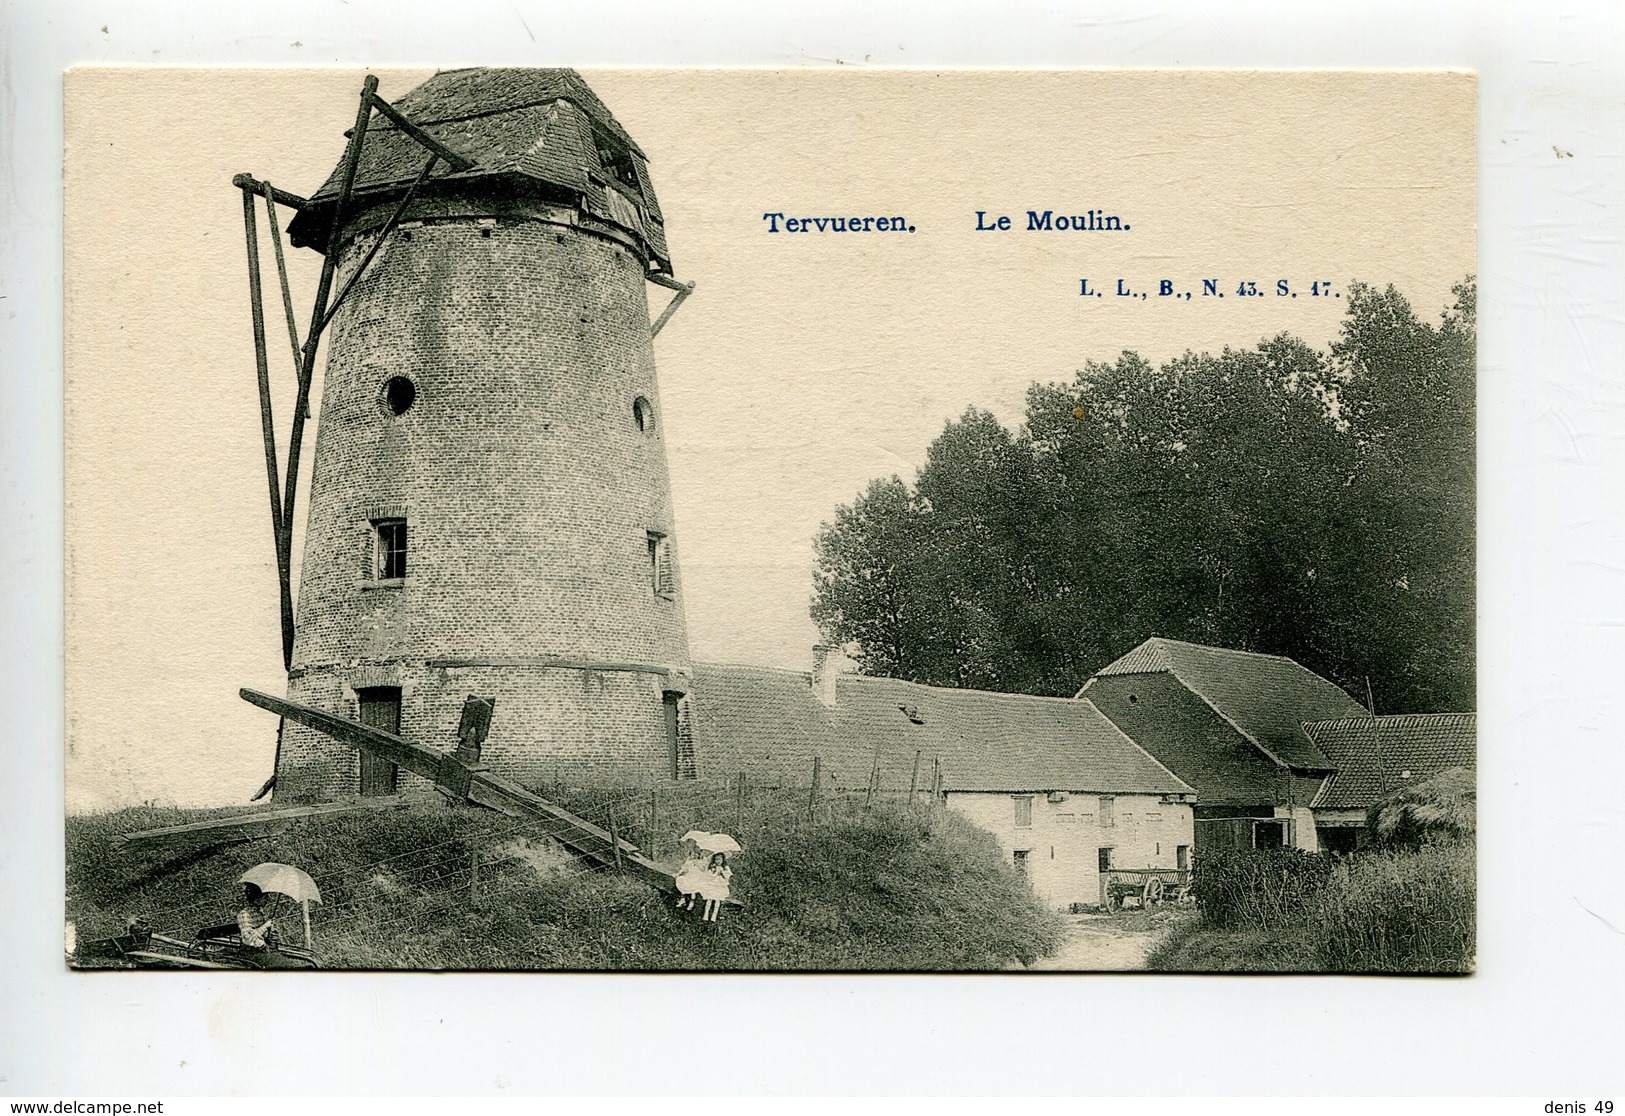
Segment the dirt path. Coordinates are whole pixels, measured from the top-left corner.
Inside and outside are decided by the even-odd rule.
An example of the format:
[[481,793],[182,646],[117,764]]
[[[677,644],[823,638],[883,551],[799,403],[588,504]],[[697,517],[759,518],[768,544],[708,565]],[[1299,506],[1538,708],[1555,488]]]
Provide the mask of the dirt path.
[[1123,971],[1144,970],[1147,956],[1171,929],[1192,914],[1172,909],[1163,909],[1145,913],[1137,911],[1102,914],[1067,915],[1067,937],[1055,955],[1026,968],[1035,971]]

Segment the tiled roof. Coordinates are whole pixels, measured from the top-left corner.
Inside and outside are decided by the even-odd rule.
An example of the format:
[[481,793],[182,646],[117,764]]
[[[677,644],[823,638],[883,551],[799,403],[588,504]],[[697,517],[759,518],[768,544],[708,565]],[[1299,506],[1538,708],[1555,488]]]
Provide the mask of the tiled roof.
[[693,679],[696,750],[703,772],[712,777],[746,770],[752,778],[786,786],[808,785],[813,755],[820,755],[822,772],[838,787],[865,788],[878,756],[882,789],[907,790],[918,751],[921,761],[919,788],[929,788],[933,759],[942,761],[945,790],[1039,792],[1057,790],[1105,793],[1190,794],[1193,790],[1144,752],[1087,701],[931,687],[893,679],[841,675],[834,710],[817,701],[807,673],[695,663]]
[[[441,72],[390,103],[440,142],[475,165],[461,172],[440,163],[430,180],[438,187],[500,174],[576,195],[593,215],[626,228],[644,240],[658,263],[669,268],[660,212],[649,178],[645,156],[575,70],[564,69],[466,69]],[[384,116],[375,113],[368,127],[354,186],[356,194],[374,202],[401,192],[419,175],[428,153]],[[289,227],[294,244],[324,248],[327,226],[343,175],[339,164]],[[629,196],[607,185],[612,176],[601,166],[592,132],[595,125],[626,143],[641,186],[644,214]]]
[[465,120],[477,116],[511,112],[562,100],[572,101],[593,119],[641,154],[640,150],[603,103],[575,70],[560,68],[466,68],[441,71],[392,103],[419,126]]
[[1311,805],[1339,809],[1368,809],[1384,792],[1455,767],[1476,767],[1476,713],[1460,714],[1414,714],[1312,721],[1304,726],[1308,734],[1339,768]]
[[[1303,730],[1304,721],[1365,715],[1365,710],[1337,686],[1286,657],[1239,651],[1154,637],[1098,672],[1102,675],[1168,672],[1199,696],[1276,762],[1302,771],[1329,771],[1336,766]],[[1088,683],[1079,695],[1087,696]]]

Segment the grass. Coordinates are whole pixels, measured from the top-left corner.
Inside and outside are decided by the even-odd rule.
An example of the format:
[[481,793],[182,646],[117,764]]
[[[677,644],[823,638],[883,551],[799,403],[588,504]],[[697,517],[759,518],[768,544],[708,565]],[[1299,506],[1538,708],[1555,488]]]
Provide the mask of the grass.
[[[1154,970],[1192,972],[1466,973],[1474,968],[1476,908],[1473,846],[1464,842],[1406,848],[1372,848],[1335,863],[1322,856],[1323,870],[1281,873],[1279,854],[1222,857],[1206,866],[1209,873],[1226,866],[1226,883],[1209,882],[1215,893],[1226,897],[1222,919],[1205,910],[1201,920],[1178,928],[1151,953],[1147,965]],[[1280,894],[1258,897],[1273,887]],[[1319,882],[1305,887],[1307,877]]]
[[[822,805],[816,822],[784,797],[756,792],[749,802],[703,789],[667,793],[643,816],[632,807],[636,795],[546,788],[591,817],[616,802],[622,831],[657,858],[675,852],[674,838],[690,827],[725,829],[740,836],[748,851],[735,861],[734,894],[746,904],[712,925],[674,908],[670,897],[613,872],[591,871],[514,822],[487,812],[429,801],[402,808],[300,820],[266,838],[110,849],[113,834],[242,811],[129,810],[67,820],[67,913],[84,939],[117,933],[128,916],[145,915],[154,929],[188,935],[202,926],[231,920],[239,903],[238,875],[254,864],[272,859],[302,866],[322,885],[325,902],[313,910],[316,953],[329,968],[657,970],[999,970],[1014,960],[1028,964],[1058,947],[1064,927],[1002,859],[992,837],[951,813],[877,802],[871,810],[850,799]],[[472,886],[475,851],[481,855],[478,886]],[[298,913],[283,922],[298,937]]]
[[1471,844],[1443,844],[1410,849],[1381,849],[1368,851],[1338,865],[1320,903],[1314,907],[1308,920],[1321,960],[1329,971],[1446,973],[1473,970],[1476,938],[1475,852]]
[[1209,972],[1271,972],[1294,973],[1322,971],[1312,944],[1303,930],[1223,929],[1198,918],[1179,925],[1147,956],[1147,968],[1152,971],[1200,973]]

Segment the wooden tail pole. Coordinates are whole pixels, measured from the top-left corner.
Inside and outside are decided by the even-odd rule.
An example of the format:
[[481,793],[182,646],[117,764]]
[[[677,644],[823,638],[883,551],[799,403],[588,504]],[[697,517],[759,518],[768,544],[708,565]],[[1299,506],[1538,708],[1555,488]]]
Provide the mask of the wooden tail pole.
[[305,898],[301,902],[303,920],[304,936],[304,944],[307,949],[312,946],[312,935],[309,902],[309,898]]
[[467,768],[452,754],[419,744],[380,729],[306,705],[244,688],[239,695],[250,703],[315,730],[347,746],[375,755],[426,779],[455,801],[464,801],[515,818],[529,818],[543,824],[552,838],[602,866],[621,866],[629,874],[669,893],[677,893],[673,872],[643,856],[637,846],[591,822],[483,768]]
[[922,756],[922,750],[916,750],[911,776],[909,791],[909,801],[911,805],[916,801],[919,774]]

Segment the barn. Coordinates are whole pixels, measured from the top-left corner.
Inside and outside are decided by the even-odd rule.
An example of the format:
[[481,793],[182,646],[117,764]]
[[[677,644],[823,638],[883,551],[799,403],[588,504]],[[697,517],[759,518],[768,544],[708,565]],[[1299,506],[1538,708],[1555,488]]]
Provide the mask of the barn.
[[1094,674],[1078,692],[1139,745],[1197,791],[1195,810],[1196,847],[1294,847],[1314,852],[1319,850],[1314,803],[1338,765],[1305,730],[1305,722],[1356,719],[1370,716],[1346,692],[1289,658],[1153,637]]

